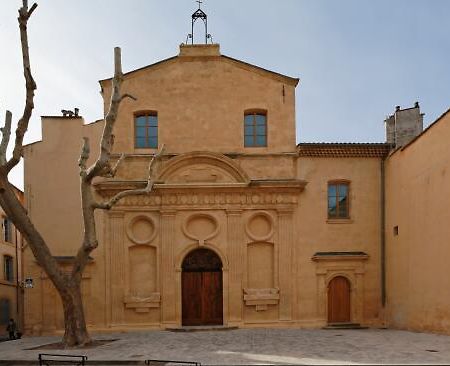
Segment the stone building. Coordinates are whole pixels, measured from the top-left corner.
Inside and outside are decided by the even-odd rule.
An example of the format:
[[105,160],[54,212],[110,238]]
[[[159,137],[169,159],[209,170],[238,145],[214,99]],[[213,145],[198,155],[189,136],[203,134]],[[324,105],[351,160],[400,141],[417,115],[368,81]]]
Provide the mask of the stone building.
[[[421,221],[416,209],[426,209],[428,217],[434,215],[434,203],[442,216],[448,218],[449,182],[447,169],[449,154],[444,148],[444,139],[438,144],[432,143],[441,134],[449,137],[448,114],[432,129],[421,135],[422,118],[418,105],[409,110],[398,110],[386,120],[387,143],[295,143],[295,91],[298,79],[267,70],[221,54],[218,44],[205,45],[181,45],[179,55],[124,74],[123,91],[138,98],[122,102],[115,130],[114,159],[126,155],[115,179],[96,181],[97,196],[104,199],[121,190],[145,185],[148,162],[163,143],[166,150],[155,172],[155,191],[149,195],[124,198],[111,211],[97,213],[99,248],[93,252],[83,278],[83,292],[88,326],[94,330],[166,329],[186,325],[217,325],[247,327],[316,327],[346,323],[374,326],[422,327],[442,331],[450,318],[444,311],[450,300],[444,277],[436,287],[445,293],[440,310],[443,320],[429,307],[429,323],[404,315],[414,308],[407,300],[410,288],[403,283],[416,280],[418,272],[401,270],[410,266],[411,237],[402,238],[413,225],[425,237],[430,229],[441,254],[450,252],[442,238],[448,238],[448,225]],[[82,240],[82,225],[79,192],[78,159],[83,135],[89,137],[92,143],[100,140],[103,120],[87,124],[78,116],[48,116],[42,118],[42,140],[27,146],[24,153],[26,206],[33,221],[46,239],[63,268],[67,268]],[[25,328],[29,334],[53,333],[63,329],[63,315],[60,301],[52,285],[27,249],[24,276],[33,278],[35,287],[25,292]],[[429,271],[422,279],[421,286],[426,286],[442,268],[429,264],[417,267]],[[100,81],[105,111],[108,107],[111,87],[109,79]],[[431,292],[418,295],[423,298],[415,311],[433,301]],[[414,239],[415,255],[422,256],[421,240]],[[422,174],[421,180],[404,182],[417,171]],[[432,195],[431,187],[442,190],[446,197]],[[432,155],[420,154],[422,144]],[[428,159],[436,159],[436,164],[426,167]],[[429,196],[419,195],[425,185]],[[435,254],[430,241],[427,249]],[[410,196],[404,188],[414,191]]]
[[[23,323],[22,304],[23,297],[22,278],[22,241],[20,232],[15,227],[10,219],[6,215],[0,207],[1,230],[0,245],[0,258],[2,269],[0,276],[0,336],[7,336],[6,327],[9,319],[13,318],[21,331]],[[17,188],[13,187],[16,194],[22,202],[23,200],[23,192]]]

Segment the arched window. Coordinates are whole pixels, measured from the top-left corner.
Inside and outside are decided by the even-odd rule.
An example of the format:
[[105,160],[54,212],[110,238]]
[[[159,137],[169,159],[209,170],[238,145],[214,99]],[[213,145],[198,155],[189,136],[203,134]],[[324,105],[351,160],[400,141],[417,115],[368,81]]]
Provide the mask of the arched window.
[[346,219],[350,218],[349,211],[349,181],[333,181],[328,183],[328,219]]
[[244,147],[267,147],[267,113],[264,111],[246,111],[244,117]]
[[135,148],[158,148],[158,119],[157,112],[147,112],[136,114],[134,119],[135,133]]

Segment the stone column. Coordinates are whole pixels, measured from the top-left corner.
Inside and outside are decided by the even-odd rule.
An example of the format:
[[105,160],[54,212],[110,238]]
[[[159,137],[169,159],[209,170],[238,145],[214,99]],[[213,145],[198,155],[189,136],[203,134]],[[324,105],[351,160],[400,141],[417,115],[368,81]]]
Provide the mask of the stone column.
[[124,213],[112,211],[109,215],[109,232],[110,238],[109,242],[110,250],[110,273],[111,321],[111,325],[119,325],[123,324],[125,320],[124,313],[124,303],[125,275],[126,262],[124,263],[125,254],[124,241]]
[[227,210],[227,253],[229,264],[229,278],[228,282],[229,286],[229,307],[228,305],[229,315],[228,319],[230,323],[242,321],[243,292],[242,287],[243,274],[245,253],[243,233],[242,210]]
[[175,228],[175,220],[176,210],[165,210],[161,212],[161,265],[160,269],[162,282],[162,296],[161,300],[162,306],[162,323],[167,324],[172,324],[176,323],[176,303],[177,299],[176,292],[176,277],[174,261]]
[[292,320],[292,295],[293,291],[292,286],[292,275],[293,277],[292,269],[293,257],[292,259],[293,249],[292,251],[293,243],[293,221],[292,217],[293,213],[292,209],[278,209],[278,235],[279,281],[280,292],[279,313],[279,319],[282,321],[288,321]]

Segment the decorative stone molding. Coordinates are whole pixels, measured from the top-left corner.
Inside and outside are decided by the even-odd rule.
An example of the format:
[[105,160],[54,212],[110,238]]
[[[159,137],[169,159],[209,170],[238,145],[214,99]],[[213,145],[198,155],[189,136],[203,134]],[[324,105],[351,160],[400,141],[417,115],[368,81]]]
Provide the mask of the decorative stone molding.
[[164,182],[169,181],[172,176],[182,169],[191,166],[200,164],[205,166],[209,166],[217,168],[224,172],[237,183],[243,183],[248,184],[250,180],[245,171],[244,171],[231,159],[222,154],[218,153],[201,151],[191,152],[184,154],[182,154],[170,160],[160,173],[157,179],[158,182]]
[[144,298],[132,296],[133,295],[128,295],[124,297],[124,301],[125,307],[129,309],[134,309],[138,313],[145,313],[149,312],[150,308],[160,308],[161,297],[160,293],[153,293],[148,297]]
[[279,303],[280,296],[278,288],[270,288],[256,289],[244,288],[244,300],[246,306],[255,306],[257,311],[264,311],[268,309],[268,305],[275,305]]
[[[187,219],[183,222],[182,229],[183,233],[189,238],[198,241],[199,245],[201,246],[205,244],[205,242],[215,237],[219,233],[220,227],[218,220],[215,216],[203,213],[197,213],[185,218]],[[209,232],[201,233],[196,233],[193,224],[197,219],[201,220],[205,220],[213,226]]]
[[[129,196],[119,201],[118,206],[129,206],[140,207],[142,206],[159,208],[163,206],[188,207],[217,206],[222,209],[229,205],[234,208],[242,206],[251,207],[267,207],[267,205],[296,205],[299,197],[297,192],[266,192],[245,190],[247,191],[241,193],[209,192],[180,192],[164,194],[153,193],[149,195]],[[112,195],[112,191],[107,192],[103,191],[103,194]]]
[[352,252],[319,252],[315,253],[311,259],[316,262],[327,261],[347,261],[356,260],[360,261],[362,260],[366,260],[370,257],[364,252],[359,252],[356,251]]
[[[259,211],[252,214],[248,219],[245,226],[245,232],[253,241],[258,242],[264,242],[269,240],[273,237],[275,229],[275,223],[274,219],[270,213],[263,211]],[[258,232],[258,229],[252,227],[258,219],[262,220],[262,225],[266,224],[266,228],[262,228],[263,232]]]
[[[153,241],[156,236],[157,232],[158,231],[154,221],[151,217],[144,215],[137,215],[130,220],[127,226],[126,231],[127,236],[133,243],[138,244],[148,244]],[[137,237],[136,227],[134,227],[140,223],[145,225],[147,224],[149,232],[145,237],[141,238]]]
[[[201,247],[199,245],[197,241],[197,243],[192,243],[183,247],[183,249],[178,253],[174,259],[174,263],[175,271],[182,272],[182,263],[187,254]],[[222,251],[222,249],[213,243],[205,243],[207,249],[211,250],[218,255],[222,262],[222,272],[224,273],[229,271],[229,262],[225,252]]]
[[352,251],[348,252],[317,252],[312,256],[311,260],[316,262],[317,290],[317,305],[318,303],[317,313],[318,317],[323,319],[324,324],[327,320],[327,315],[328,311],[327,304],[327,296],[328,286],[331,280],[338,276],[344,277],[349,281],[351,288],[351,321],[355,323],[363,323],[364,317],[364,284],[365,262],[370,256],[364,252]]

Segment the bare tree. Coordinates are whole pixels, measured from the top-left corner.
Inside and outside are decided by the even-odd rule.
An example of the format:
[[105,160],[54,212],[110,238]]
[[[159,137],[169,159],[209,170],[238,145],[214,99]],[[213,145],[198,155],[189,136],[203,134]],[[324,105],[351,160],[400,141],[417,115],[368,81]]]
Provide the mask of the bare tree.
[[12,168],[18,164],[23,154],[23,141],[34,107],[34,93],[36,85],[31,72],[27,31],[28,21],[38,4],[34,4],[28,9],[28,0],[22,0],[23,4],[19,11],[19,23],[23,61],[23,67],[26,89],[26,96],[24,112],[17,125],[15,143],[11,159],[7,159],[6,152],[10,138],[12,117],[11,112],[7,111],[0,146],[0,204],[8,216],[26,240],[38,263],[46,273],[54,285],[61,298],[64,310],[65,330],[63,342],[67,347],[82,346],[90,343],[91,339],[87,331],[81,294],[81,284],[82,274],[88,261],[89,255],[98,245],[94,212],[98,209],[109,210],[121,199],[127,196],[149,194],[153,188],[152,174],[154,165],[163,153],[163,148],[153,156],[149,163],[147,184],[145,188],[128,190],[120,192],[105,202],[96,201],[93,185],[93,179],[98,177],[113,178],[120,163],[124,158],[124,154],[113,166],[110,159],[113,143],[113,130],[121,102],[127,98],[135,99],[132,95],[121,93],[121,85],[123,78],[120,47],[114,48],[114,76],[112,80],[112,89],[110,105],[104,119],[104,127],[100,145],[100,153],[94,164],[88,168],[87,163],[90,153],[88,138],[84,138],[81,154],[79,159],[81,203],[84,227],[84,236],[70,272],[62,271],[52,254],[45,240],[31,221],[26,210],[16,196],[8,179],[8,175]]

